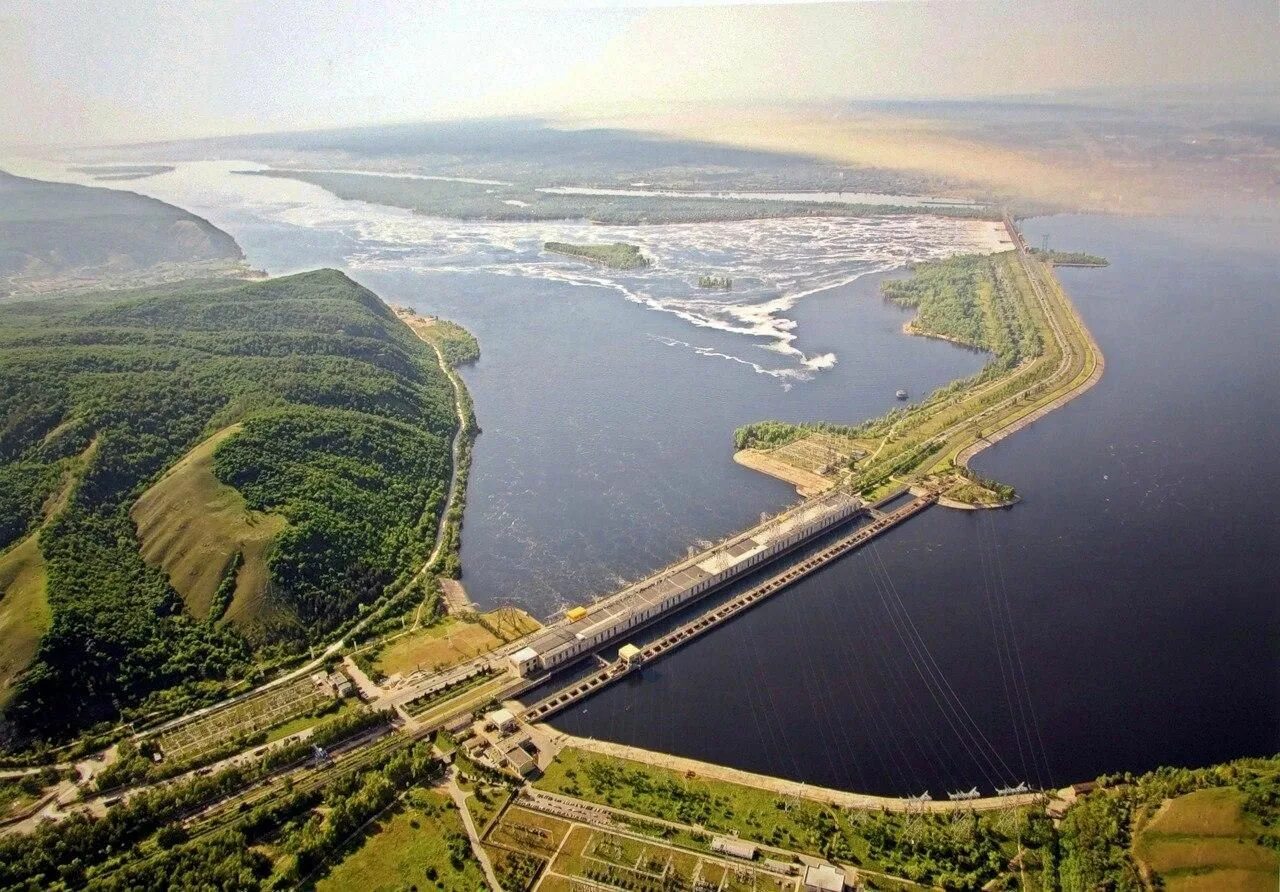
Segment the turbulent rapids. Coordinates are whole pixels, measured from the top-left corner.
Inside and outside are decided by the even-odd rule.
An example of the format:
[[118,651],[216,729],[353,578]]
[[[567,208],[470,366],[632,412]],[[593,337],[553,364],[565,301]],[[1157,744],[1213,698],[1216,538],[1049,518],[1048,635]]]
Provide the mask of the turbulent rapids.
[[[262,167],[244,162],[195,162],[177,165],[175,172],[137,182],[134,189],[217,218],[229,207],[272,223],[339,234],[352,242],[346,255],[351,270],[468,273],[519,277],[602,290],[682,320],[690,325],[686,339],[657,339],[664,345],[731,362],[787,382],[805,380],[840,361],[836,352],[806,353],[795,344],[801,333],[789,313],[803,298],[871,274],[960,253],[985,253],[1007,249],[999,223],[922,214],[878,217],[796,218],[641,226],[601,226],[582,221],[497,222],[438,219],[383,205],[341,200],[316,186],[294,180],[241,176],[234,172]],[[654,263],[634,271],[603,269],[542,251],[545,241],[636,244]],[[710,273],[732,277],[733,290],[712,292],[696,287],[699,277]],[[734,349],[725,349],[725,340],[709,343],[698,331],[708,329],[733,335]],[[84,174],[64,169],[38,173],[61,180],[88,180]]]

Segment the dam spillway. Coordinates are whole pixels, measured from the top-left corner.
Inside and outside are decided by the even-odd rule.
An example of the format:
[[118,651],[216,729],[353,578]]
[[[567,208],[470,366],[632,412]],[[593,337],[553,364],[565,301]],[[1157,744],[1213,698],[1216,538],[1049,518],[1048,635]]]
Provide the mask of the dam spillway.
[[[708,632],[826,565],[863,545],[900,523],[914,516],[937,501],[936,493],[926,492],[895,510],[885,513],[859,502],[856,508],[840,518],[820,525],[815,522],[805,525],[809,533],[792,541],[790,546],[770,554],[771,559],[804,545],[846,520],[859,515],[873,516],[872,521],[728,601],[709,610],[643,647],[625,646],[618,661],[538,701],[522,712],[522,720],[532,723],[541,721],[619,679],[638,666],[656,659]],[[642,608],[637,615],[649,615],[648,619],[625,626],[621,616],[611,637],[616,639],[621,632],[648,622],[676,609],[671,607],[652,615]],[[600,641],[595,644],[583,644],[580,653],[591,651],[606,641]],[[679,603],[686,604],[696,597],[691,595]],[[512,657],[513,665],[518,662],[521,652]]]

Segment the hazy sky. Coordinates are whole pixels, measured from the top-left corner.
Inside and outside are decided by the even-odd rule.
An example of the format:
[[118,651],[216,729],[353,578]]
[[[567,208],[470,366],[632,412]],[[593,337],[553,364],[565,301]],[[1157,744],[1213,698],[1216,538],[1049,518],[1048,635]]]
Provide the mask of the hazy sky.
[[592,115],[655,109],[677,102],[805,101],[836,98],[988,95],[1083,87],[1280,81],[1280,2],[1267,0],[1052,3],[1000,2],[889,2],[752,5],[697,3],[530,0],[526,2],[266,2],[0,0],[0,143],[97,143],[494,114]]

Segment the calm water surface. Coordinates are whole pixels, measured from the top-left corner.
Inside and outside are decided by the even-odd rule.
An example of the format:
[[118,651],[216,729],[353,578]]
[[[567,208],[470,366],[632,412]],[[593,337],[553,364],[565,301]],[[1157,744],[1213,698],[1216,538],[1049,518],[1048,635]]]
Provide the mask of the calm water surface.
[[[934,509],[717,632],[556,720],[563,729],[819,783],[896,794],[963,789],[1022,779],[1059,783],[1163,764],[1196,764],[1280,750],[1280,529],[1274,504],[1280,493],[1280,354],[1280,232],[1273,226],[1206,220],[1176,221],[1062,217],[1030,222],[1028,240],[1102,253],[1113,262],[1106,270],[1061,269],[1060,275],[1107,357],[1107,372],[1095,389],[976,459],[977,470],[1017,485],[1025,500],[1012,511],[974,514]],[[929,660],[957,697],[938,699]],[[903,632],[902,605],[919,635]]]

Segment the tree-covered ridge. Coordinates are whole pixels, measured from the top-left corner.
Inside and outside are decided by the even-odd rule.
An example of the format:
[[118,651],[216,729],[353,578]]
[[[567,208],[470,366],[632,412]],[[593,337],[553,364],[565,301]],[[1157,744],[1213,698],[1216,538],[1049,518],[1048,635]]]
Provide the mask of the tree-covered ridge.
[[205,268],[228,271],[242,262],[243,254],[232,237],[198,216],[155,199],[125,191],[35,180],[0,172],[0,299],[12,292],[38,291],[96,280],[108,280],[144,276],[167,278],[185,269],[187,279]]
[[334,270],[324,270],[267,281],[222,280],[12,305],[0,310],[0,480],[10,483],[0,504],[0,548],[8,547],[36,523],[64,468],[94,440],[97,446],[63,508],[40,532],[53,622],[5,714],[24,730],[53,736],[123,712],[170,707],[219,691],[218,682],[245,670],[254,656],[244,638],[211,617],[191,617],[161,571],[143,562],[129,509],[144,490],[197,443],[234,422],[244,426],[215,452],[216,476],[241,490],[251,506],[281,513],[290,521],[269,558],[272,598],[297,618],[267,631],[272,639],[295,646],[338,624],[413,566],[430,547],[437,520],[430,506],[438,503],[450,473],[448,444],[456,424],[451,388],[434,355],[377,297]]

